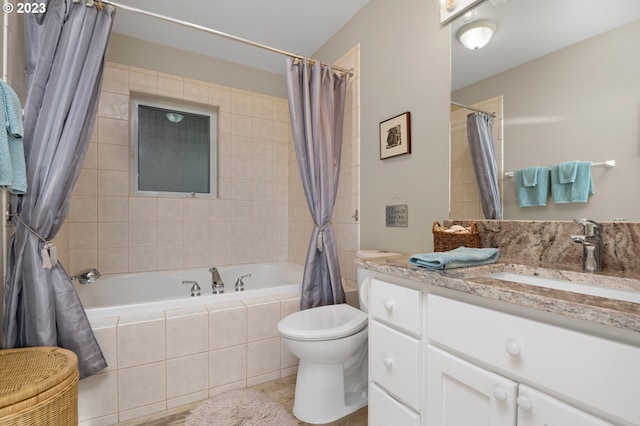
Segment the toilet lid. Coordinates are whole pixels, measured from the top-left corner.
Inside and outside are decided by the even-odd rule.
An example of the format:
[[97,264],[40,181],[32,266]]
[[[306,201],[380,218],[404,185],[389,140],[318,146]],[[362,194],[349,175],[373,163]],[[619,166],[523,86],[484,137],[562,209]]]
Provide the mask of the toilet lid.
[[352,335],[365,328],[367,324],[368,315],[358,309],[346,304],[339,304],[337,305],[330,305],[313,308],[297,312],[290,315],[281,320],[278,325],[278,329],[283,336],[293,339],[302,340],[327,340],[336,339]]

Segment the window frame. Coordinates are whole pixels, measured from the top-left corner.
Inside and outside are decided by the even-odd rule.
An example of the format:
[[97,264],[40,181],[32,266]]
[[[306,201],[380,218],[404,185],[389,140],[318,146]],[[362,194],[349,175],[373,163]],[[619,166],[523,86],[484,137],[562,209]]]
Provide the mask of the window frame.
[[[169,197],[174,198],[218,198],[218,139],[217,135],[218,127],[218,117],[219,113],[217,108],[207,108],[184,104],[177,101],[166,101],[132,96],[131,101],[130,138],[130,195],[135,196]],[[209,117],[209,193],[158,191],[139,190],[139,149],[138,130],[139,120],[138,116],[139,106],[167,109],[180,113],[195,114]]]

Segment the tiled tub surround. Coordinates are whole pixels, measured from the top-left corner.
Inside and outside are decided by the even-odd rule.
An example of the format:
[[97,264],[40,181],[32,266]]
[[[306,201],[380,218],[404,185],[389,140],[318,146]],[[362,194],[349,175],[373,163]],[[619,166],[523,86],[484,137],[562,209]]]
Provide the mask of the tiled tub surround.
[[280,295],[166,310],[126,314],[121,316],[91,320],[92,326],[109,366],[98,374],[82,380],[79,386],[79,419],[81,425],[109,425],[173,408],[201,400],[230,389],[241,388],[290,375],[295,374],[298,361],[282,346],[277,324],[280,319],[299,309],[299,294]]

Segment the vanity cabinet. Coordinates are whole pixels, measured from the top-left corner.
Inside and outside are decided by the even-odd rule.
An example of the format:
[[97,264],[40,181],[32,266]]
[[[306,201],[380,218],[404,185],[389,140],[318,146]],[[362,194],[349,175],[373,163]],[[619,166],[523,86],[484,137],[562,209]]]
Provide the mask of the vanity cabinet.
[[422,384],[424,354],[422,341],[424,300],[422,291],[393,284],[373,278],[370,285],[369,311],[370,315],[369,330],[369,424],[373,426],[418,426],[422,424],[420,412],[423,399]]
[[[428,294],[426,320],[429,343],[427,347],[427,388],[426,409],[428,425],[453,426],[472,424],[534,426],[542,425],[587,426],[614,425],[581,410],[579,407],[596,410],[606,418],[616,418],[615,424],[636,425],[640,423],[640,411],[635,400],[640,380],[636,365],[640,359],[640,349],[632,346],[435,295]],[[562,402],[559,398],[570,401],[572,405]],[[478,419],[469,424],[468,419]]]

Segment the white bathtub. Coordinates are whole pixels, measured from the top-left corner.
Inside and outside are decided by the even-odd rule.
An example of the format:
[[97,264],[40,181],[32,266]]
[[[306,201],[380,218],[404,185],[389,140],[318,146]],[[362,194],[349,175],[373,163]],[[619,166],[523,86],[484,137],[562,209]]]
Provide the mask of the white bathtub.
[[[205,268],[136,273],[105,275],[94,282],[85,285],[75,284],[89,319],[113,317],[125,314],[203,305],[219,302],[266,296],[287,293],[300,293],[303,269],[301,265],[288,262],[273,262],[267,263],[220,266],[218,270],[225,286],[223,294],[213,294],[211,286],[211,273]],[[201,296],[190,296],[191,284],[182,284],[183,281],[196,281],[201,288]],[[235,283],[239,276],[251,274],[251,277],[244,278],[244,291],[235,291]]]

